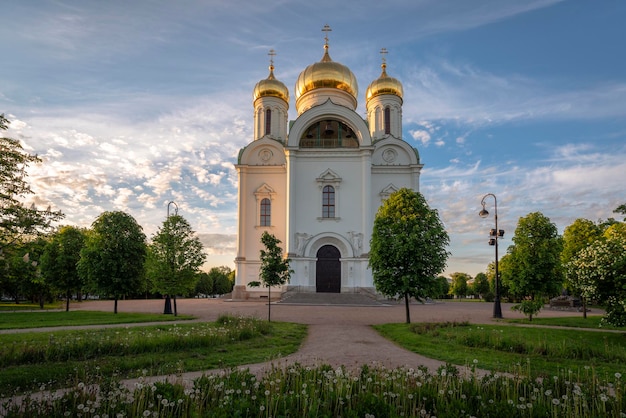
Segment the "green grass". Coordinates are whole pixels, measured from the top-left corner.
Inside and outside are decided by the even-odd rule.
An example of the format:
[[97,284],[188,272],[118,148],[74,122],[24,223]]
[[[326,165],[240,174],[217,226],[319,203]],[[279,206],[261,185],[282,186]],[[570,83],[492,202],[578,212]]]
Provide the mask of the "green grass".
[[457,365],[475,365],[480,368],[494,371],[528,375],[532,377],[542,377],[557,376],[564,370],[579,375],[594,373],[600,376],[611,375],[617,371],[626,375],[626,334],[566,329],[552,329],[533,327],[517,327],[498,325],[476,325],[465,323],[447,323],[445,324],[390,324],[374,326],[381,334],[413,352]]
[[246,319],[223,319],[215,323],[200,323],[161,325],[156,326],[63,331],[48,333],[0,334],[0,394],[8,395],[38,389],[43,385],[47,388],[71,386],[80,382],[88,383],[103,377],[119,379],[137,377],[144,375],[157,375],[233,367],[240,365],[267,361],[295,352],[299,347],[306,334],[306,326],[302,325]]
[[626,328],[615,327],[607,325],[601,323],[602,316],[598,315],[589,315],[585,318],[581,315],[579,316],[575,316],[552,318],[548,318],[534,317],[532,321],[525,319],[507,319],[506,322],[533,325],[541,325],[558,326],[580,328],[615,330],[622,330],[626,331]]
[[[39,304],[31,303],[22,303],[16,304],[12,302],[0,302],[0,312],[5,311],[12,311],[35,310],[41,310]],[[60,309],[64,307],[63,303],[60,301],[58,301],[53,303],[44,305],[44,310],[55,309]]]
[[69,327],[83,325],[129,324],[145,322],[161,322],[194,319],[192,315],[181,315],[175,316],[171,315],[151,314],[121,312],[116,314],[112,312],[90,311],[71,311],[67,312],[49,311],[41,312],[0,312],[0,329],[20,329],[35,328],[58,327]]
[[38,311],[36,312],[4,312],[0,313],[0,329],[21,329],[45,327],[75,326],[86,325],[121,324],[130,323],[155,322],[193,319],[195,317],[188,315],[179,315],[175,317],[172,315],[133,313],[118,313],[95,311],[71,311],[67,312],[49,311]]

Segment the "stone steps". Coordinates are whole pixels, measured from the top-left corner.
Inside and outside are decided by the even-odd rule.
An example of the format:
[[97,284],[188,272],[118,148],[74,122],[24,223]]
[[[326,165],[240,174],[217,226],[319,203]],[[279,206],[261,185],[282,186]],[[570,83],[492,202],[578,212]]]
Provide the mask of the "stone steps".
[[295,292],[286,292],[278,303],[283,304],[323,305],[339,305],[362,306],[382,306],[384,303],[375,299],[369,295],[358,293],[317,293]]

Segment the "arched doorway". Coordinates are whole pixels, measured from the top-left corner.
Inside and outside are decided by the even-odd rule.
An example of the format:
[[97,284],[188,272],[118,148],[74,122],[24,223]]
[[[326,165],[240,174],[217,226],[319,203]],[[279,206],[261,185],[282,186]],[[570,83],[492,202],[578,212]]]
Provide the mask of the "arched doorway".
[[324,245],[317,251],[316,274],[316,292],[335,293],[340,293],[341,287],[341,264],[339,259],[341,254],[335,246],[331,245]]

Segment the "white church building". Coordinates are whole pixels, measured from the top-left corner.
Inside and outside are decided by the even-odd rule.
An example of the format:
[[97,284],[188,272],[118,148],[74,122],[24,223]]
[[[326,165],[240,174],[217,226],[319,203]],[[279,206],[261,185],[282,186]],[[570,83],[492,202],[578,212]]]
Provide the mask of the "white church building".
[[299,74],[293,91],[297,118],[288,122],[290,93],[285,84],[275,78],[272,59],[269,69],[269,76],[256,84],[253,94],[254,118],[254,139],[239,153],[236,167],[239,182],[238,201],[238,234],[234,299],[256,298],[268,293],[264,287],[249,287],[250,282],[259,281],[261,236],[265,230],[282,241],[281,246],[291,261],[292,274],[289,283],[276,291],[353,293],[374,291],[372,272],[368,267],[369,245],[375,214],[386,197],[403,187],[419,190],[421,164],[418,151],[402,139],[403,86],[398,80],[387,75],[383,48],[382,74],[370,83],[365,93],[367,120],[357,113],[358,88],[357,79],[349,68],[331,59],[327,36],[322,59],[310,65]]

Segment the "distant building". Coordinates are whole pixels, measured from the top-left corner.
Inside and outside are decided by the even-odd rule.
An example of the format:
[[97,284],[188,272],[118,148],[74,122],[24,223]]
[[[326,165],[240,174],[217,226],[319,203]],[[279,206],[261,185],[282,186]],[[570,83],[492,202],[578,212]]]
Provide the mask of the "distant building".
[[383,48],[382,74],[368,86],[365,94],[367,121],[356,113],[358,90],[357,80],[349,68],[331,59],[327,36],[321,61],[311,64],[301,72],[295,84],[296,120],[287,122],[290,94],[285,84],[275,78],[272,58],[267,78],[258,82],[253,91],[254,121],[254,140],[240,151],[236,167],[239,179],[238,204],[238,239],[234,298],[259,297],[266,289],[249,287],[248,283],[259,280],[261,235],[266,230],[282,241],[281,245],[291,260],[292,278],[284,290],[304,292],[356,292],[374,289],[372,273],[368,266],[369,245],[375,214],[384,199],[396,190],[405,187],[418,191],[421,165],[418,151],[402,139],[403,86],[398,80],[387,75]]

